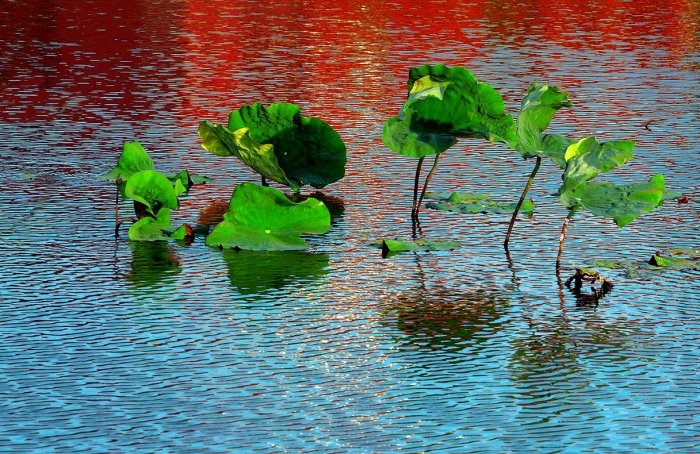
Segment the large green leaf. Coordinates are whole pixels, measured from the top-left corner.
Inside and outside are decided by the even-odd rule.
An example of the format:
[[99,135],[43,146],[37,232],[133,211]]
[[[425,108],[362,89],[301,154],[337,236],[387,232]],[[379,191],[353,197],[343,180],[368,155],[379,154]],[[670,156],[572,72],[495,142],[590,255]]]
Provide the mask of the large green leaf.
[[554,86],[533,83],[521,103],[520,112],[517,119],[517,149],[525,159],[536,157],[549,157],[552,153],[556,159],[561,152],[563,156],[562,142],[558,140],[561,136],[546,141],[543,132],[549,125],[555,113],[562,107],[571,107],[572,105],[568,98],[568,93]]
[[235,156],[248,166],[267,179],[296,188],[289,180],[284,171],[280,166],[276,155],[271,144],[262,144],[251,138],[248,128],[241,128],[232,132],[223,126],[206,121],[199,124],[198,132],[203,142],[201,147],[219,156]]
[[301,203],[293,203],[280,191],[273,188],[260,186],[250,183],[243,183],[236,187],[231,198],[228,210],[223,219],[206,238],[205,243],[211,246],[252,250],[298,250],[306,248],[306,242],[298,235],[306,233],[322,234],[330,228],[330,213],[324,204],[316,199],[310,198]]
[[231,112],[227,129],[233,131],[243,128],[249,128],[250,137],[258,143],[271,144],[280,166],[284,171],[287,178],[300,187],[307,184],[317,188],[321,188],[344,177],[346,160],[346,148],[339,134],[325,122],[317,118],[301,116],[301,108],[293,104],[285,103],[274,103],[267,107],[260,103],[255,103]]
[[572,187],[589,180],[600,174],[605,173],[624,164],[633,157],[635,142],[627,140],[619,140],[600,143],[593,137],[588,137],[570,145],[566,150],[564,157],[566,162],[566,168],[563,177],[565,187]]
[[131,142],[125,142],[123,146],[123,150],[118,159],[116,167],[100,177],[109,181],[116,181],[118,180],[127,181],[132,175],[145,170],[153,170],[154,166],[153,162],[138,140]]
[[584,208],[597,216],[613,219],[619,227],[624,227],[642,214],[648,213],[661,204],[665,188],[663,174],[657,174],[647,182],[620,186],[611,183],[597,182],[586,182],[564,190],[560,195],[561,202],[570,209]]
[[576,142],[576,140],[568,138],[564,136],[555,134],[545,134],[542,138],[542,147],[539,153],[544,156],[550,158],[552,162],[560,168],[565,170],[566,166],[565,153],[570,145]]
[[162,208],[177,209],[179,205],[176,189],[168,178],[163,174],[159,172],[151,170],[145,170],[132,175],[127,181],[125,189],[125,196],[144,205],[145,205],[148,212],[154,215]]
[[511,116],[505,114],[503,99],[497,91],[487,84],[479,82],[468,70],[460,67],[447,67],[443,65],[425,66],[410,69],[408,82],[409,90],[408,97],[397,117],[390,119],[384,129],[383,138],[385,145],[395,152],[411,156],[419,157],[444,151],[446,146],[455,142],[444,136],[472,138],[483,138],[493,141],[500,141],[515,145],[515,125]]

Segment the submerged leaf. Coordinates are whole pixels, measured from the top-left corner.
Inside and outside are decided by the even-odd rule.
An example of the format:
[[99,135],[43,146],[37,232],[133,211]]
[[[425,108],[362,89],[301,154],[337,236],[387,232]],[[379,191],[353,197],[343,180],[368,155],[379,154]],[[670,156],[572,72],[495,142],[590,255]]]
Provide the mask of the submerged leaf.
[[284,170],[286,177],[299,187],[308,184],[316,188],[321,188],[344,177],[346,161],[346,147],[338,133],[325,122],[317,118],[301,116],[301,108],[293,104],[285,103],[274,103],[267,107],[260,103],[255,103],[231,112],[229,117],[228,130],[233,131],[243,128],[248,128],[250,137],[258,143],[272,145],[280,167]]
[[661,204],[664,191],[664,178],[663,174],[657,174],[647,182],[620,186],[610,183],[586,182],[572,188],[565,189],[560,195],[560,199],[567,208],[583,207],[595,215],[607,218],[613,219],[619,227],[624,227],[642,214],[648,213]]
[[203,142],[201,147],[219,156],[235,156],[248,166],[267,179],[289,186],[293,186],[280,166],[271,144],[262,144],[252,139],[247,128],[242,128],[232,132],[220,125],[205,121],[199,124],[198,132]]
[[148,212],[154,215],[162,208],[177,209],[179,205],[177,196],[177,192],[170,180],[163,174],[159,172],[151,170],[145,170],[131,176],[127,181],[125,189],[125,196],[146,206]]
[[144,170],[153,170],[154,166],[153,162],[138,140],[131,142],[125,142],[123,146],[123,150],[118,159],[116,167],[100,177],[108,181],[115,181],[119,180],[126,181],[133,175]]
[[446,251],[455,249],[459,247],[459,243],[455,241],[440,241],[420,239],[414,241],[410,241],[394,239],[384,239],[382,242],[382,255],[386,256],[391,253],[395,253],[409,251]]
[[244,182],[236,187],[231,198],[228,210],[223,219],[206,238],[205,243],[210,246],[251,250],[298,250],[306,248],[306,242],[298,235],[306,233],[323,234],[330,228],[330,215],[325,205],[316,199],[310,198],[301,203],[293,203],[279,190]]
[[[437,194],[433,194],[433,198],[440,200],[437,202],[430,202],[426,204],[427,208],[444,211],[467,213],[492,213],[496,214],[507,213],[512,213],[515,209],[517,203],[505,203],[494,201],[491,196],[480,194],[459,193],[454,192],[448,196]],[[519,211],[529,214],[534,213],[535,205],[533,199],[525,199]]]
[[521,103],[520,112],[517,119],[517,149],[526,160],[532,157],[552,157],[556,164],[559,157],[563,158],[563,153],[566,148],[564,142],[568,147],[568,140],[563,141],[558,139],[566,139],[561,136],[555,136],[549,140],[542,133],[548,126],[555,113],[562,107],[571,107],[572,103],[568,100],[568,93],[555,86],[533,83]]

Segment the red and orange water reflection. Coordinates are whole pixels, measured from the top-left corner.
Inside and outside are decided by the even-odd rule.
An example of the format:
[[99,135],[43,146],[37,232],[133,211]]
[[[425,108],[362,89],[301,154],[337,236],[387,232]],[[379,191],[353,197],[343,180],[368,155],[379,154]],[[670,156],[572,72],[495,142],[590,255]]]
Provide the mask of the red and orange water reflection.
[[[531,48],[541,45],[552,60],[577,50],[616,53],[638,53],[644,57],[634,61],[641,66],[653,64],[659,50],[672,62],[699,50],[700,4],[697,0],[660,0],[653,2],[618,0],[556,0],[552,2],[487,0],[460,3],[432,0],[417,2],[402,0],[353,2],[341,0],[323,8],[309,1],[264,2],[195,0],[176,2],[138,0],[127,4],[121,2],[64,0],[49,3],[28,0],[5,3],[0,14],[0,121],[23,121],[65,119],[107,124],[112,116],[136,122],[171,112],[187,124],[192,119],[216,117],[240,102],[284,100],[312,105],[314,114],[343,119],[351,117],[352,109],[343,107],[343,100],[351,98],[361,103],[382,97],[403,95],[403,82],[407,68],[419,62],[441,61],[468,66],[472,60],[488,60],[495,47]],[[395,107],[375,104],[371,108],[390,115]],[[536,61],[527,71],[537,71]]]

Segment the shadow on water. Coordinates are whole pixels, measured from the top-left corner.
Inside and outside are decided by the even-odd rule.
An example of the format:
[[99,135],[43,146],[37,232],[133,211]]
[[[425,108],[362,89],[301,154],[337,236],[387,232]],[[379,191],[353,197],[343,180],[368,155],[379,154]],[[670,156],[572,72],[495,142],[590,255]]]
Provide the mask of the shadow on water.
[[223,256],[229,271],[229,277],[232,285],[239,293],[244,295],[260,293],[275,289],[280,289],[291,283],[299,285],[317,280],[328,273],[329,259],[328,254],[314,254],[298,251],[287,251],[271,252],[223,250]]
[[130,246],[132,253],[131,272],[125,276],[130,281],[137,287],[154,286],[161,286],[165,282],[172,279],[182,271],[180,258],[175,252],[172,246],[164,241],[155,241],[153,242],[130,242]]

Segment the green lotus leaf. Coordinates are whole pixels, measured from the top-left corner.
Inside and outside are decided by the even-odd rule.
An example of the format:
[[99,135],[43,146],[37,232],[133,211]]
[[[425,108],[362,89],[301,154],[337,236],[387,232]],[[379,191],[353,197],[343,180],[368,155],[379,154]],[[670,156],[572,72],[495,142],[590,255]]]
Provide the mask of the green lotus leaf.
[[381,246],[382,250],[382,255],[386,256],[391,253],[394,253],[410,251],[446,251],[458,248],[461,245],[455,241],[440,241],[420,239],[413,241],[409,241],[397,239],[384,239]]
[[230,282],[240,294],[251,294],[264,292],[270,289],[279,289],[290,283],[297,283],[301,280],[312,281],[316,280],[328,273],[329,259],[328,254],[312,254],[302,251],[240,251],[226,250],[222,255],[228,267]]
[[409,70],[409,95],[397,117],[390,119],[385,126],[383,134],[383,142],[393,151],[411,156],[420,157],[441,152],[450,147],[456,137],[473,138],[481,138],[515,144],[515,125],[511,116],[505,114],[503,100],[499,93],[487,84],[478,82],[468,70],[458,67],[449,68],[443,65],[425,65]]
[[448,149],[457,142],[456,136],[450,134],[430,133],[426,132],[414,131],[410,129],[410,121],[401,121],[396,118],[392,118],[385,123],[382,135],[382,139],[385,145],[393,151],[403,155],[419,158],[429,155],[440,153]]
[[123,150],[118,159],[116,167],[100,177],[108,181],[127,181],[132,175],[145,170],[153,170],[154,166],[153,162],[138,140],[131,142],[125,142],[123,146]]
[[162,208],[177,209],[179,205],[176,189],[168,178],[163,174],[159,172],[151,170],[145,170],[132,175],[127,181],[126,186],[124,190],[126,197],[145,205],[148,212],[154,215]]
[[156,217],[144,217],[140,219],[131,226],[128,232],[130,240],[139,241],[151,241],[166,240],[170,238],[169,232],[173,229],[171,225],[170,214],[170,209],[166,208],[161,208],[157,213]]
[[[543,132],[549,125],[555,113],[563,107],[571,107],[572,103],[568,99],[568,93],[554,86],[533,83],[521,103],[520,112],[517,119],[517,149],[525,159],[536,157],[549,157],[551,152],[557,152],[554,156],[558,156],[563,143],[555,139],[545,143]],[[561,154],[563,159],[563,150]]]
[[294,104],[282,103],[274,103],[267,107],[260,103],[255,103],[231,112],[229,116],[228,130],[233,131],[243,128],[248,128],[250,137],[255,141],[262,144],[271,144],[280,166],[284,170],[286,177],[299,187],[308,184],[316,188],[321,188],[344,177],[346,160],[346,147],[338,133],[330,126],[320,119],[302,116],[300,108]]
[[691,269],[700,270],[700,262],[685,258],[681,257],[666,257],[658,255],[653,255],[648,263],[655,266],[665,268],[669,268],[679,270]]
[[206,121],[199,124],[198,132],[203,142],[201,147],[219,156],[235,156],[248,166],[267,179],[295,188],[296,187],[287,177],[284,170],[280,166],[276,155],[271,144],[263,144],[254,140],[250,135],[248,128],[241,128],[232,132],[223,126]]
[[609,171],[624,164],[633,157],[635,142],[627,140],[619,140],[600,143],[593,137],[588,137],[570,145],[565,152],[566,169],[563,176],[565,187],[571,187],[586,181],[590,180],[598,175]]
[[[428,202],[425,207],[436,210],[465,213],[492,213],[496,214],[507,213],[512,213],[515,209],[517,203],[504,203],[495,201],[491,196],[480,194],[459,193],[455,192],[448,195],[444,194],[427,194],[433,198],[439,200],[436,202]],[[533,199],[525,199],[519,211],[529,214],[534,213],[535,205]]]
[[293,203],[279,190],[244,182],[236,187],[231,198],[228,210],[223,219],[206,238],[205,243],[210,246],[251,250],[300,250],[306,248],[306,244],[299,234],[323,234],[330,228],[330,213],[324,204],[316,199],[310,198],[301,203]]
[[571,144],[576,143],[576,140],[568,138],[564,136],[555,134],[546,134],[542,136],[541,148],[538,153],[549,158],[557,166],[562,169],[566,168],[565,152]]
[[621,186],[610,183],[594,182],[586,182],[573,187],[567,188],[560,194],[560,199],[565,206],[570,209],[584,208],[597,216],[613,219],[619,227],[624,227],[643,214],[648,213],[661,204],[665,188],[663,174],[657,174],[645,183],[639,183]]

